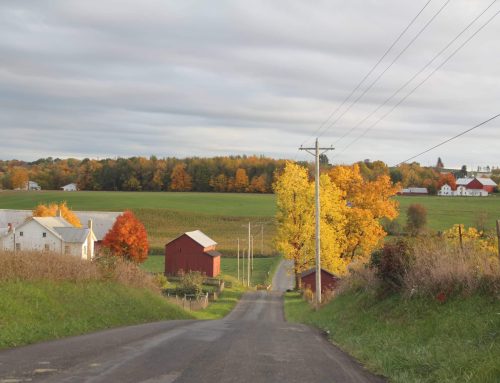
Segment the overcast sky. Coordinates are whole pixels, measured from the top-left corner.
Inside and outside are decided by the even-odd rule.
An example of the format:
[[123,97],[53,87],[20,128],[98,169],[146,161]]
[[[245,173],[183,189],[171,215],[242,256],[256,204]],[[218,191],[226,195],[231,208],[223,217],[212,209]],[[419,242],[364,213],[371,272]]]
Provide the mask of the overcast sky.
[[[302,144],[311,145],[319,127],[342,102],[428,0],[350,1],[165,1],[135,0],[35,1],[1,0],[0,5],[0,159],[33,160],[45,156],[91,158],[143,155],[188,157],[239,154],[262,154],[278,158],[309,159],[308,155],[296,149]],[[332,126],[321,130],[320,143],[325,146],[332,144],[338,149],[330,157],[332,162],[348,163],[366,158],[383,160],[393,165],[500,112],[500,16],[495,18],[425,83],[374,127],[366,130],[423,79],[479,27],[500,10],[500,2],[494,4],[462,37],[405,89],[364,123],[360,122],[417,72],[470,22],[490,4],[492,0],[450,0],[433,0],[351,100],[355,99],[399,54],[441,7],[445,6],[426,29],[369,91]],[[439,155],[446,166],[500,165],[500,118],[420,158],[422,164],[434,164]],[[350,104],[349,100],[333,118],[332,123]]]

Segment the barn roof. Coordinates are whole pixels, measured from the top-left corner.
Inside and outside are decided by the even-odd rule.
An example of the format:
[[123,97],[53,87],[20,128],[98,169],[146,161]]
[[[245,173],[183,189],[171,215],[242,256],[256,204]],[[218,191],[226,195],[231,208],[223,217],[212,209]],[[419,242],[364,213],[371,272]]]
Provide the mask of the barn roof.
[[203,247],[208,247],[217,245],[217,243],[202,232],[199,230],[194,231],[184,233]]
[[484,178],[480,177],[481,178],[475,178],[484,186],[497,186],[497,185],[492,179],[488,178]]
[[[305,277],[312,274],[316,272],[316,270],[315,268],[311,268],[301,273],[301,278]],[[321,271],[326,273],[332,276],[333,277],[338,279],[338,276],[334,275],[336,274],[331,273],[326,270],[322,268]]]
[[212,251],[205,252],[205,254],[209,255],[213,257],[221,256],[223,255],[219,252],[214,250]]
[[465,178],[459,178],[456,180],[456,184],[459,185],[465,186],[469,184],[470,182],[474,180],[474,178],[471,178],[467,177]]

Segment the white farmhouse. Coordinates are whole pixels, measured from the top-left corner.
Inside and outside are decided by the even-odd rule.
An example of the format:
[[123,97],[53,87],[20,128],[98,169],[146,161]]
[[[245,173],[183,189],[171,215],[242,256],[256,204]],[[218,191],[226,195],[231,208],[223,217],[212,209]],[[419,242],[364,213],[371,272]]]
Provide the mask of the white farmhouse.
[[454,191],[452,189],[450,185],[446,184],[444,184],[438,192],[437,194],[440,196],[452,196],[454,195]]
[[96,239],[92,229],[92,221],[89,221],[87,228],[77,228],[73,226],[62,217],[32,217],[17,227],[9,226],[6,232],[0,232],[0,249],[7,251],[48,251],[75,256],[80,258],[91,260],[94,256],[94,243]]
[[76,191],[78,190],[77,185],[76,183],[70,183],[60,188],[64,191]]

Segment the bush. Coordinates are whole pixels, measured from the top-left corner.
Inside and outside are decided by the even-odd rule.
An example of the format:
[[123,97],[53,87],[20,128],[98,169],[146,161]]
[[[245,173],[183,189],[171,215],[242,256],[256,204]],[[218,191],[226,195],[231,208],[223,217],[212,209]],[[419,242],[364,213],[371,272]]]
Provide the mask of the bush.
[[381,220],[381,224],[385,232],[390,235],[397,236],[401,235],[403,230],[400,224],[397,220],[391,220],[384,218]]
[[198,295],[202,294],[203,290],[203,285],[204,275],[197,271],[191,271],[187,273],[181,273],[180,278],[180,283],[177,289],[177,294]]
[[423,205],[417,204],[413,204],[408,207],[407,212],[407,229],[411,234],[415,235],[420,233],[425,227],[427,223],[427,213],[426,209]]
[[395,241],[386,243],[382,249],[372,253],[371,262],[371,267],[375,268],[376,272],[376,276],[380,279],[384,287],[396,291],[401,289],[404,284],[405,277],[410,267],[412,256],[411,258],[408,242],[402,239],[399,239]]

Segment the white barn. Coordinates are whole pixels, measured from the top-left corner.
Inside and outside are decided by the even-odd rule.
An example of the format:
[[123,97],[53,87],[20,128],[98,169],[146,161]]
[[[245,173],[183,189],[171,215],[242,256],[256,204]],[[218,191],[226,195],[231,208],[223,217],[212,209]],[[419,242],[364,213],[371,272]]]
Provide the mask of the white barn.
[[91,260],[94,256],[94,243],[96,240],[92,227],[92,221],[88,221],[88,228],[77,228],[73,226],[62,217],[32,217],[16,227],[10,225],[7,229],[0,232],[0,249],[7,251],[48,251],[75,256],[80,258]]

